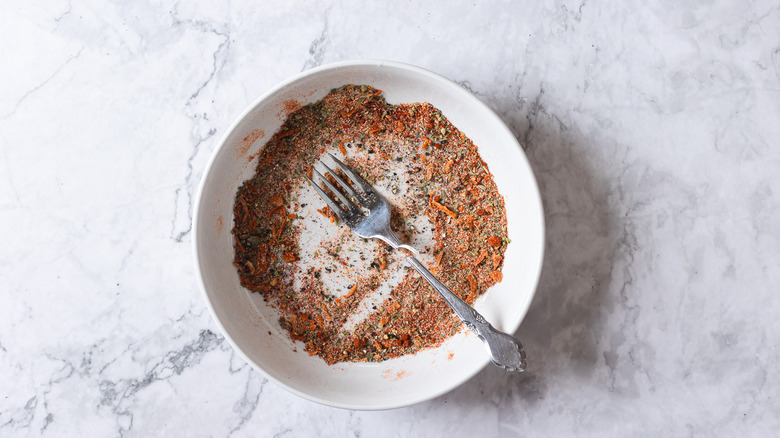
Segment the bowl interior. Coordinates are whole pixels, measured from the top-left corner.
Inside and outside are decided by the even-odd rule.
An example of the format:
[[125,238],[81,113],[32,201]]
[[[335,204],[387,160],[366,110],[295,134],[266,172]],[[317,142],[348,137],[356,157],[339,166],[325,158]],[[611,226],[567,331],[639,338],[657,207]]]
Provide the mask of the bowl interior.
[[464,382],[490,361],[485,348],[479,340],[465,329],[438,348],[376,364],[345,363],[329,366],[317,356],[310,356],[279,327],[275,310],[267,307],[258,294],[252,294],[240,286],[232,261],[233,200],[239,185],[254,174],[256,162],[253,157],[282,123],[289,111],[299,105],[319,100],[332,89],[345,84],[368,84],[382,90],[388,102],[395,104],[427,101],[439,108],[450,121],[474,141],[493,175],[506,204],[510,243],[506,251],[503,280],[477,301],[476,307],[496,328],[512,333],[517,329],[529,306],[535,290],[541,266],[544,238],[542,207],[536,182],[523,152],[513,135],[493,112],[463,88],[433,73],[403,64],[364,61],[330,65],[309,71],[276,88],[254,103],[226,134],[214,154],[201,182],[194,220],[194,251],[205,297],[212,314],[228,340],[249,363],[269,378],[296,394],[324,404],[353,409],[380,409],[404,406],[437,396]]

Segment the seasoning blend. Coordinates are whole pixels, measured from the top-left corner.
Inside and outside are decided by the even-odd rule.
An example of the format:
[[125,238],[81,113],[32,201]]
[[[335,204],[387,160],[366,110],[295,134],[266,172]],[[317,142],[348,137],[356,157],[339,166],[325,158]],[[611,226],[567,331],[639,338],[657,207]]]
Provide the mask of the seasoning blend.
[[234,262],[243,286],[263,295],[265,301],[279,310],[279,324],[312,355],[317,354],[329,364],[344,361],[378,362],[442,344],[463,326],[458,318],[422,278],[402,264],[403,252],[391,250],[380,242],[360,239],[338,221],[308,185],[303,176],[312,174],[312,165],[326,152],[340,155],[340,159],[383,192],[394,207],[392,226],[405,239],[421,249],[438,278],[469,304],[502,278],[503,255],[508,241],[504,201],[475,145],[447,120],[438,109],[427,103],[390,105],[378,90],[366,85],[347,85],[333,90],[320,101],[294,110],[259,153],[256,174],[239,188],[234,205]]

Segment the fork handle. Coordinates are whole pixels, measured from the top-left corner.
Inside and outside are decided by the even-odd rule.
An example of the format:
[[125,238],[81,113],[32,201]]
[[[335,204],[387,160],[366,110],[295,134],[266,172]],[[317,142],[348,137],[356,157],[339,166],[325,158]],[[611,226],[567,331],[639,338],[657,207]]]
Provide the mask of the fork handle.
[[510,335],[497,330],[479,313],[459,297],[440,281],[415,257],[405,259],[442,297],[469,329],[475,333],[488,347],[493,363],[509,371],[524,371],[526,367],[526,354],[520,342]]

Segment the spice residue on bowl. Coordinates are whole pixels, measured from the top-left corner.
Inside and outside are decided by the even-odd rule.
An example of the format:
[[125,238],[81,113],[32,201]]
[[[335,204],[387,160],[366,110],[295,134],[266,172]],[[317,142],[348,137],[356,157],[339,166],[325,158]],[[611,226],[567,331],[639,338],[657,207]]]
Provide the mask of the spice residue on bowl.
[[368,361],[377,362],[439,345],[463,326],[446,304],[426,282],[403,264],[404,252],[394,251],[379,241],[361,239],[341,225],[303,178],[312,173],[311,166],[328,153],[333,153],[380,191],[394,207],[392,225],[404,241],[421,250],[421,258],[441,281],[470,304],[502,277],[503,254],[508,243],[504,202],[487,167],[478,154],[477,147],[429,103],[390,105],[378,90],[366,85],[347,85],[333,90],[319,102],[305,105],[291,113],[259,153],[256,174],[239,188],[234,206],[234,263],[244,287],[262,294],[265,301],[280,311],[279,323],[296,340],[303,342],[307,352],[321,356],[328,364],[343,361]]

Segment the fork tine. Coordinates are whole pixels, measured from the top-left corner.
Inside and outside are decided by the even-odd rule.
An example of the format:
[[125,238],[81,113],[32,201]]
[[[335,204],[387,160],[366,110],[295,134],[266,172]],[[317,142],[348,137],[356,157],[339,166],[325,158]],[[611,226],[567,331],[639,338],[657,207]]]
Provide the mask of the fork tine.
[[343,189],[345,191],[351,196],[357,200],[360,201],[364,198],[361,196],[349,185],[340,177],[326,164],[321,160],[319,162],[326,170],[326,174],[330,174]]
[[311,184],[315,190],[322,199],[335,214],[342,220],[345,213],[343,209],[326,194],[312,179],[306,176],[306,178]]
[[339,198],[348,209],[352,210],[357,208],[354,203],[345,196],[331,183],[318,171],[312,167],[314,173],[318,176],[321,181]]
[[335,163],[356,186],[360,187],[361,190],[367,193],[372,193],[373,191],[372,187],[364,180],[343,163],[334,156],[329,153],[328,154]]

